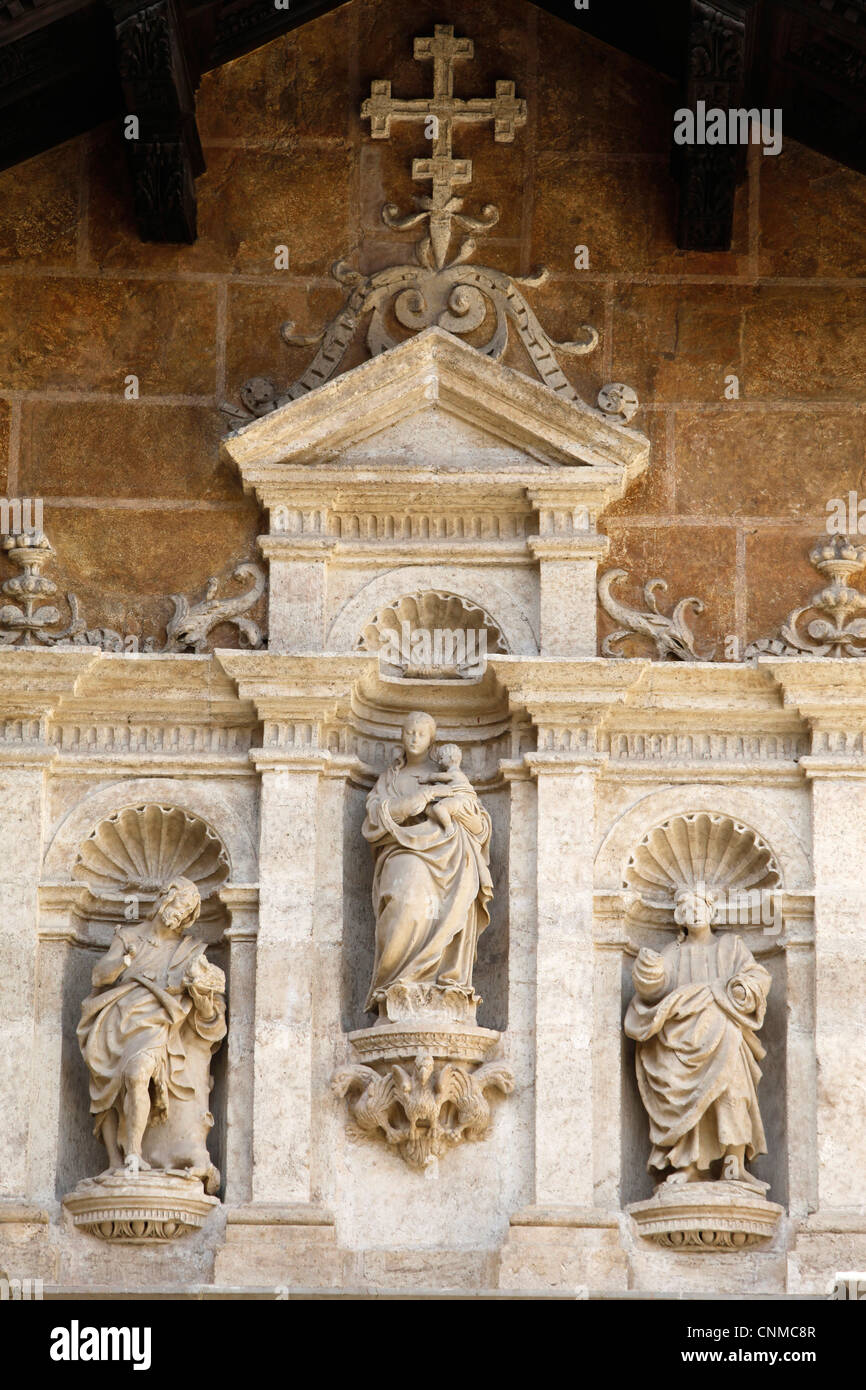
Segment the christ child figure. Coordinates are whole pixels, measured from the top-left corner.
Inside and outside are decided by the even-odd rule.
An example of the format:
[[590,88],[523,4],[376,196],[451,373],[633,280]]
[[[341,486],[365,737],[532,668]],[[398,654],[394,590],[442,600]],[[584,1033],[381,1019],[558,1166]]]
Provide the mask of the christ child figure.
[[461,815],[478,816],[478,806],[476,792],[469,779],[461,769],[462,754],[459,746],[453,743],[447,743],[440,746],[435,756],[443,771],[432,775],[430,781],[441,785],[430,789],[427,815],[446,830],[451,830],[453,817],[459,820]]

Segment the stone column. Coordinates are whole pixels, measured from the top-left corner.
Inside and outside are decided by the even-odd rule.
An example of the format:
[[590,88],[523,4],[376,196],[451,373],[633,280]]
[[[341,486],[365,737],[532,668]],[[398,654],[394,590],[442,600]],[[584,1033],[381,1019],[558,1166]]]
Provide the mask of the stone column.
[[866,1190],[863,1179],[866,1151],[863,1126],[863,1107],[866,1094],[866,1048],[864,1044],[863,983],[866,977],[866,766],[813,758],[804,759],[812,789],[812,817],[815,884],[815,1042],[818,1077],[817,1145],[819,1210],[844,1209],[866,1213]]
[[626,926],[627,900],[624,894],[598,891],[594,894],[593,999],[593,1074],[596,1081],[592,1109],[594,1197],[596,1202],[611,1210],[619,1208],[622,1165],[622,1068],[623,1064],[622,987],[623,958],[632,959],[627,953],[628,941]]
[[308,1203],[310,1199],[312,999],[313,981],[313,926],[316,883],[319,781],[325,759],[312,738],[304,747],[295,725],[277,721],[265,725],[265,747],[253,754],[261,778],[260,827],[260,908],[255,991],[252,1197],[255,1202]]
[[588,496],[585,486],[554,482],[548,485],[534,485],[527,493],[538,512],[539,534],[528,539],[528,545],[539,566],[540,649],[544,657],[594,657],[597,653],[597,597],[596,584],[598,561],[608,553],[609,540],[595,530],[596,517],[608,498]]
[[40,913],[32,1048],[35,1064],[30,1104],[29,1193],[35,1200],[54,1201],[57,1180],[60,1109],[69,1099],[64,1093],[62,1068],[64,1002],[64,979],[71,946],[89,944],[89,937],[80,931],[83,924],[74,914],[79,885],[42,885],[39,892]]
[[255,1083],[254,1056],[256,976],[256,950],[258,927],[258,889],[252,886],[231,885],[220,890],[219,897],[231,913],[231,923],[225,934],[228,945],[228,968],[227,1103],[226,1109],[227,1131],[225,1157],[225,1199],[228,1204],[250,1201],[252,1195],[253,1149],[252,1144]]
[[335,542],[328,534],[328,512],[321,502],[301,498],[291,507],[281,504],[271,507],[272,533],[259,538],[259,549],[269,563],[269,651],[274,652],[323,652],[325,639],[327,560]]
[[800,1218],[814,1209],[818,1201],[817,1155],[815,1138],[817,1125],[816,1108],[816,1055],[814,912],[811,894],[786,892],[783,896],[782,911],[786,941],[786,964],[788,1025],[786,1059],[787,1138],[789,1179],[789,1208],[791,1215]]
[[522,1071],[524,1062],[531,1070],[534,1065],[534,1031],[537,888],[536,791],[533,776],[523,759],[501,761],[500,774],[509,786],[508,897],[508,1038],[512,1059],[516,1061],[515,1048],[520,1045],[521,1057],[518,1066]]
[[345,1122],[343,1111],[334,1106],[331,1080],[338,1067],[343,1064],[345,1047],[341,1013],[341,993],[344,922],[343,885],[343,838],[347,780],[362,766],[357,758],[333,752],[323,769],[319,793],[319,810],[323,832],[318,841],[317,889],[313,918],[313,979],[312,1052],[313,1120],[311,1150],[311,1185],[314,1192],[334,1190],[333,1171],[334,1156],[342,1139]]
[[0,770],[0,979],[0,1017],[3,1021],[4,1063],[0,1080],[0,1197],[28,1195],[33,1088],[39,1075],[39,1057],[33,1054],[37,997],[37,948],[38,892],[43,849],[44,773],[53,756],[53,749],[17,742],[4,747]]
[[[595,1036],[600,1021],[593,983],[593,871],[596,774],[600,760],[592,750],[591,730],[539,729],[539,751],[524,758],[536,780],[537,838],[535,949],[530,969],[535,985],[534,1193],[531,1205],[511,1215],[511,1229],[500,1256],[500,1285],[504,1288],[570,1289],[578,1297],[593,1289],[623,1289],[627,1281],[626,1261],[619,1244],[618,1218],[609,1201],[607,1211],[601,1204],[610,1191],[597,1188],[601,1161],[603,1180],[614,1158],[604,1148],[607,1130],[594,1134],[598,1113],[612,1084],[610,1076],[600,1071]],[[615,959],[609,952],[605,964]]]
[[592,757],[545,749],[526,758],[537,779],[537,870],[536,1027],[535,1202],[539,1205],[591,1206],[593,1202],[592,1061],[593,1015],[592,984],[592,886],[596,764]]
[[[224,1284],[263,1284],[283,1288],[338,1286],[345,1281],[346,1254],[337,1247],[332,1215],[321,1205],[321,1183],[317,1160],[317,1120],[323,1096],[331,1097],[316,1043],[323,996],[330,1008],[331,984],[322,984],[322,953],[336,961],[335,940],[339,940],[343,820],[333,818],[338,785],[322,776],[335,760],[326,747],[339,702],[347,697],[356,663],[267,652],[220,652],[221,666],[237,680],[240,697],[253,700],[263,725],[262,747],[250,753],[260,775],[259,927],[255,945],[255,1004],[250,1030],[252,1038],[251,1175],[246,1176],[249,1157],[230,1148],[239,1170],[227,1214],[226,1243],[216,1256],[215,1279]],[[238,1090],[237,1108],[243,1108],[243,1089]]]

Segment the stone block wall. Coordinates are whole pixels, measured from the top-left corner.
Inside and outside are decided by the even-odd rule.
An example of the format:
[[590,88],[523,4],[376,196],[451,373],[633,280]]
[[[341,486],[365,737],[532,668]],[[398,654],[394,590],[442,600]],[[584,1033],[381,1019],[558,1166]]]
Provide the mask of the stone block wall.
[[[498,77],[513,78],[530,118],[513,146],[495,145],[485,127],[459,134],[455,148],[475,162],[467,211],[495,201],[502,213],[477,258],[518,275],[544,263],[551,278],[527,295],[552,337],[570,338],[590,321],[602,335],[595,354],[565,362],[573,381],[590,404],[603,381],[625,380],[639,391],[643,410],[634,422],[653,439],[652,467],[602,523],[612,539],[610,560],[639,581],[662,574],[674,598],[694,592],[707,603],[698,625],[701,649],[736,633],[742,643],[774,632],[785,614],[819,587],[807,550],[825,525],[827,499],[866,489],[866,289],[863,234],[866,178],[786,140],[778,158],[750,151],[748,180],[739,191],[731,253],[683,253],[674,245],[675,186],[669,175],[669,138],[676,93],[669,81],[520,0],[420,3],[407,12],[376,0],[355,1],[204,77],[197,106],[208,169],[198,184],[199,240],[191,248],[141,244],[134,229],[120,130],[104,127],[0,175],[0,485],[7,497],[42,496],[47,530],[59,553],[54,577],[79,595],[88,621],[143,635],[159,633],[171,591],[192,592],[254,551],[261,516],[218,455],[222,403],[256,372],[288,382],[308,364],[313,350],[282,345],[278,324],[291,318],[301,332],[318,330],[342,302],[328,268],[340,256],[367,272],[395,261],[414,236],[387,231],[379,215],[385,200],[411,207],[410,159],[419,153],[420,126],[397,125],[390,140],[372,142],[358,110],[372,78],[389,77],[396,92],[415,97],[429,91],[430,66],[413,62],[411,39],[446,21],[475,40],[476,58],[457,69],[458,94],[486,94]],[[590,269],[574,270],[574,248],[587,246]],[[123,399],[128,375],[138,377],[139,400]],[[738,377],[739,400],[725,399],[725,379]],[[288,270],[274,269],[277,247],[288,247]],[[526,366],[516,343],[509,361]]]

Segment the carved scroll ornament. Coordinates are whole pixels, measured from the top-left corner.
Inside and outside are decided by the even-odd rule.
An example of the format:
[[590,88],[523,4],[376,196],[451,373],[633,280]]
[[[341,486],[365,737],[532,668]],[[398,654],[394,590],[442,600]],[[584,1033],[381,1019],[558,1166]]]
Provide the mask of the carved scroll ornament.
[[705,607],[700,599],[692,596],[679,600],[670,615],[662,614],[657,607],[656,590],[667,591],[668,585],[663,578],[650,578],[642,588],[647,610],[637,609],[616,598],[611,592],[613,585],[628,577],[628,572],[622,569],[612,569],[600,576],[597,586],[599,601],[605,612],[622,626],[603,638],[602,654],[609,657],[622,658],[624,652],[614,649],[626,638],[634,634],[647,639],[654,645],[656,655],[662,660],[700,661],[712,659],[713,651],[703,655],[696,650],[694,633],[685,620],[687,612],[702,613]]
[[[235,425],[267,413],[326,383],[337,371],[362,320],[367,319],[366,346],[372,357],[393,347],[403,338],[435,325],[456,335],[482,334],[476,350],[499,361],[505,352],[513,327],[541,381],[568,400],[578,400],[555,355],[581,356],[593,352],[600,340],[597,330],[586,324],[577,340],[559,343],[548,337],[522,291],[543,285],[548,273],[544,268],[522,278],[489,267],[467,264],[477,248],[473,234],[487,232],[500,218],[495,204],[484,204],[479,216],[469,216],[453,191],[472,182],[472,161],[453,157],[452,142],[458,125],[493,122],[495,141],[510,143],[526,120],[526,102],[516,97],[514,82],[497,81],[495,97],[463,100],[453,96],[454,65],[474,57],[473,41],[455,37],[452,26],[435,26],[434,36],[415,39],[415,59],[433,62],[433,97],[414,100],[393,98],[389,81],[376,80],[361,110],[362,119],[370,120],[372,139],[388,139],[393,122],[421,121],[432,144],[431,156],[413,160],[412,179],[432,185],[430,194],[415,196],[416,210],[402,215],[394,203],[385,204],[381,212],[384,225],[396,230],[425,229],[415,248],[415,264],[397,264],[367,276],[340,260],[332,268],[332,276],[348,292],[343,308],[319,333],[297,336],[293,322],[285,322],[279,331],[287,345],[319,347],[307,371],[283,390],[271,378],[258,376],[247,381],[240,392],[242,409],[228,403],[222,408]],[[637,409],[637,395],[623,383],[611,383],[599,392],[597,415],[627,424]],[[454,228],[467,234],[451,255]]]
[[62,615],[54,603],[42,603],[57,596],[58,585],[41,572],[56,555],[53,546],[43,532],[34,531],[5,537],[3,548],[20,573],[3,581],[0,589],[11,602],[0,607],[0,646],[54,646],[61,643],[99,647],[107,651],[182,652],[191,650],[198,653],[206,650],[209,636],[218,625],[229,623],[236,626],[242,643],[254,649],[264,645],[264,636],[258,623],[245,616],[267,589],[264,568],[250,561],[237,565],[232,573],[235,581],[251,581],[251,587],[234,597],[216,597],[220,582],[216,577],[209,579],[204,599],[192,604],[183,594],[170,595],[174,611],[167,625],[164,641],[159,646],[155,637],[141,638],[102,626],[88,627],[75,593],[65,594],[70,616],[65,626],[59,627]]

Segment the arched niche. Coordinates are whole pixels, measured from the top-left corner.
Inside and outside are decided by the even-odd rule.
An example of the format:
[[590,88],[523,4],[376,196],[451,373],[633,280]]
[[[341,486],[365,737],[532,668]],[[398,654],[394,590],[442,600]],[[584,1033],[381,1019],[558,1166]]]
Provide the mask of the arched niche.
[[509,922],[508,865],[510,790],[499,774],[499,760],[512,754],[514,734],[507,693],[489,667],[481,680],[474,683],[443,679],[382,680],[376,671],[356,683],[343,716],[343,727],[335,737],[335,746],[354,753],[362,766],[347,779],[342,805],[342,892],[341,1021],[345,1032],[370,1025],[373,1016],[363,1010],[374,957],[375,923],[372,902],[374,858],[361,832],[367,797],[378,776],[391,764],[399,748],[403,720],[410,711],[423,710],[437,721],[437,743],[457,743],[463,755],[462,767],[473,783],[493,822],[489,865],[494,887],[489,928],[480,936],[474,984],[483,1001],[477,1016],[482,1026],[503,1030],[507,1027]]
[[326,649],[330,651],[348,651],[356,648],[366,628],[388,607],[416,594],[425,592],[451,595],[480,609],[501,634],[506,650],[515,655],[537,655],[539,648],[537,635],[524,609],[501,583],[480,572],[469,574],[462,568],[444,565],[402,566],[374,578],[344,604],[332,622],[326,637]]
[[[82,1178],[100,1171],[106,1162],[102,1145],[91,1132],[88,1078],[76,1037],[82,1002],[90,993],[92,967],[122,921],[146,920],[161,889],[178,877],[190,878],[199,889],[203,908],[191,932],[208,943],[208,958],[223,970],[229,990],[230,960],[224,933],[230,918],[219,896],[231,873],[230,856],[221,837],[203,816],[169,801],[167,779],[143,779],[132,784],[137,794],[128,804],[117,807],[117,790],[106,787],[100,797],[100,810],[111,792],[114,808],[93,823],[94,797],[86,798],[88,815],[83,820],[72,812],[63,823],[63,844],[72,845],[76,833],[86,832],[63,865],[73,926],[60,965],[61,1034],[59,1123],[56,1182],[58,1194],[69,1190]],[[227,1047],[221,1047],[213,1057],[211,1107],[215,1122],[210,1141],[211,1156],[219,1170],[225,1171]],[[60,843],[57,833],[51,843],[52,864],[59,863]],[[158,793],[158,800],[145,799],[147,790]]]
[[235,804],[209,779],[151,777],[123,779],[101,787],[82,798],[61,817],[50,833],[43,863],[42,881],[46,883],[70,882],[79,847],[100,823],[126,808],[151,803],[169,805],[205,821],[219,838],[225,850],[232,883],[254,884],[258,878],[257,850],[253,836],[255,821],[254,809]]
[[738,788],[719,787],[668,788],[645,796],[608,829],[596,858],[596,888],[622,894],[620,998],[606,1017],[619,1016],[619,1052],[622,1062],[619,1098],[620,1199],[623,1205],[650,1197],[656,1180],[645,1168],[650,1148],[647,1117],[637,1089],[634,1043],[622,1032],[622,1021],[633,993],[632,968],[637,951],[645,945],[661,951],[680,930],[673,920],[674,893],[680,888],[701,884],[726,896],[728,906],[714,929],[735,931],[773,978],[760,1040],[766,1050],[758,1096],[769,1152],[750,1165],[757,1177],[770,1184],[769,1198],[787,1206],[790,1192],[788,1115],[789,1065],[789,1029],[801,1026],[789,1010],[789,971],[782,911],[787,892],[808,889],[810,875],[807,851],[785,819],[762,799]]

